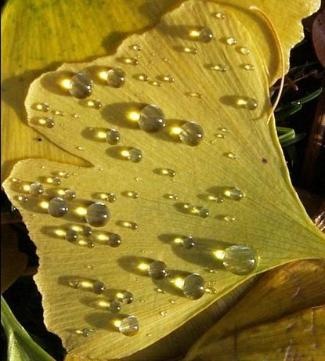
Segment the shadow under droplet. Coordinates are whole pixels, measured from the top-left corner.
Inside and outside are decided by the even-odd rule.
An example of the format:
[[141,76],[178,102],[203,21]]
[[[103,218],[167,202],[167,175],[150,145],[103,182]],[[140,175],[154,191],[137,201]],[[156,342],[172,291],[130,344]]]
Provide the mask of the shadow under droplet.
[[68,79],[71,79],[74,75],[75,74],[71,71],[57,71],[53,72],[50,72],[45,74],[41,79],[41,85],[47,90],[52,93],[54,93],[60,95],[71,96],[69,92],[67,87],[64,86],[64,81]]

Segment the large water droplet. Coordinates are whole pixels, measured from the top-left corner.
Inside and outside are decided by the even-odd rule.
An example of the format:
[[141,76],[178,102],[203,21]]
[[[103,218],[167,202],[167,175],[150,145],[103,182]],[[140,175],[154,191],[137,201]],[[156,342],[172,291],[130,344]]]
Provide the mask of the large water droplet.
[[192,146],[196,146],[197,145],[202,141],[204,134],[202,127],[198,124],[194,122],[188,122],[190,121],[186,122],[181,126],[181,130],[179,134],[179,139],[180,139],[182,143]]
[[93,82],[85,72],[79,72],[72,77],[70,81],[70,85],[68,88],[69,93],[73,96],[80,99],[88,97],[92,92],[93,86]]
[[154,261],[149,264],[148,275],[154,279],[162,279],[166,277],[167,277],[168,273],[167,270],[167,266],[164,262],[160,261]]
[[203,296],[204,292],[205,292],[204,283],[204,279],[198,274],[193,273],[189,275],[184,278],[183,291],[184,295],[192,299],[197,299]]
[[229,247],[224,250],[224,256],[222,260],[224,267],[229,271],[235,274],[242,275],[247,274],[251,272],[256,268],[257,262],[256,254],[254,250],[250,247],[245,245],[234,245]]
[[56,217],[61,217],[65,215],[68,211],[68,207],[67,203],[64,199],[59,197],[55,197],[50,200],[48,206],[48,212],[51,216]]
[[109,86],[117,88],[123,86],[123,85],[125,81],[125,73],[122,69],[118,68],[112,68],[107,71],[107,83]]
[[140,116],[138,122],[141,129],[148,132],[155,132],[163,128],[166,124],[164,114],[161,109],[157,106],[152,104],[148,104],[141,109]]
[[132,336],[134,335],[138,332],[139,328],[139,324],[137,318],[134,316],[127,316],[120,321],[118,326],[119,332],[127,336]]
[[116,129],[108,129],[106,133],[106,140],[109,144],[114,145],[118,144],[120,140],[120,132]]
[[87,208],[86,221],[92,226],[97,227],[101,227],[105,225],[108,221],[110,218],[110,212],[104,203],[96,202],[92,204]]

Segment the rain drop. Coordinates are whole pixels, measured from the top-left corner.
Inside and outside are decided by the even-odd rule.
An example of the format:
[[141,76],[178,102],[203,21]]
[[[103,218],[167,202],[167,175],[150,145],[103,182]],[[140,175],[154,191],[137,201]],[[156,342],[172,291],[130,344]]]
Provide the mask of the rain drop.
[[137,230],[138,228],[138,224],[134,222],[130,221],[118,221],[117,224],[125,228],[127,228],[133,230]]
[[171,83],[175,81],[175,79],[170,75],[161,75],[163,76],[159,76],[159,79],[164,82]]
[[104,203],[96,202],[92,204],[87,208],[86,221],[92,226],[97,227],[101,227],[105,225],[108,221],[110,218],[110,212]]
[[160,316],[165,317],[167,316],[167,311],[161,311],[159,312]]
[[141,51],[141,46],[138,44],[133,44],[129,46],[130,49],[136,51]]
[[240,51],[238,52],[244,55],[247,55],[251,52],[250,51],[248,48],[244,47],[239,47],[238,51]]
[[137,148],[130,147],[121,151],[121,155],[124,159],[129,160],[133,162],[140,162],[142,159],[142,152],[141,150]]
[[225,72],[230,68],[227,65],[223,64],[209,64],[208,67],[210,70],[215,71],[221,72]]
[[146,81],[148,80],[148,76],[146,74],[142,73],[138,74],[137,74],[133,77],[137,80],[142,81]]
[[45,117],[42,117],[38,118],[34,118],[33,121],[34,122],[38,125],[45,126],[49,128],[53,128],[55,124],[54,120],[53,118]]
[[149,276],[153,278],[154,279],[162,279],[166,277],[167,277],[168,274],[167,270],[167,266],[164,262],[160,261],[154,261],[150,263],[148,271]]
[[255,251],[251,247],[244,245],[234,245],[229,247],[224,250],[224,256],[222,262],[225,268],[229,271],[235,274],[242,275],[248,274],[253,271],[256,267],[257,263],[257,259]]
[[74,242],[77,241],[78,237],[78,232],[76,230],[72,229],[68,229],[66,233],[66,237],[65,235],[66,240],[70,242]]
[[202,127],[198,124],[194,122],[191,122],[187,121],[181,126],[181,130],[179,134],[179,139],[180,139],[182,143],[192,146],[196,146],[197,145],[202,141],[204,133]]
[[189,275],[184,278],[183,291],[184,295],[192,299],[197,299],[203,296],[203,295],[205,291],[204,285],[204,281],[202,277],[198,274],[194,273]]
[[252,98],[238,98],[236,101],[236,105],[239,107],[244,108],[249,110],[253,110],[257,108],[258,104],[256,99]]
[[158,168],[154,170],[154,172],[160,175],[172,177],[175,177],[176,173],[177,172],[173,170],[168,168]]
[[217,12],[213,14],[214,17],[218,19],[225,19],[226,17],[227,16],[223,13],[221,12]]
[[74,97],[82,99],[88,97],[92,92],[93,87],[93,83],[92,81],[87,74],[83,72],[79,72],[72,77],[68,88],[69,93]]
[[225,156],[228,158],[233,159],[237,159],[237,156],[232,152],[229,152],[225,153]]
[[203,42],[210,42],[213,38],[213,34],[210,28],[206,27],[204,27],[200,28],[192,29],[189,34],[190,38],[194,40],[197,40]]
[[39,182],[34,182],[30,184],[30,188],[29,190],[31,194],[32,195],[36,196],[44,193],[44,189],[41,183]]
[[233,37],[227,37],[225,40],[226,44],[232,46],[236,44],[237,44],[237,40]]
[[165,126],[166,123],[164,114],[161,109],[157,106],[152,104],[147,104],[149,105],[144,106],[141,110],[138,122],[139,122],[139,127],[143,130],[149,132],[155,132],[161,129]]
[[178,199],[178,195],[173,193],[168,193],[164,195],[164,198],[171,200],[176,200]]
[[111,233],[109,234],[109,238],[107,242],[107,244],[111,247],[115,247],[113,248],[120,246],[121,242],[121,238],[120,235],[119,235],[115,233]]
[[112,68],[107,71],[107,76],[106,81],[107,79],[107,84],[112,87],[118,88],[122,86],[124,86],[123,85],[125,81],[125,73],[122,69],[118,68]]
[[122,195],[126,196],[126,197],[135,199],[139,198],[139,193],[134,191],[124,191],[126,192],[122,192]]
[[137,318],[134,316],[127,316],[120,321],[118,327],[119,332],[127,336],[132,336],[136,334],[138,332],[139,328],[139,324]]
[[102,103],[98,100],[90,99],[82,103],[85,105],[90,108],[98,110],[98,109],[102,108]]
[[193,47],[184,47],[179,49],[185,53],[190,54],[197,54],[197,48]]
[[68,200],[72,200],[76,198],[76,192],[70,189],[67,189],[63,192],[65,192],[64,197],[64,198]]
[[148,81],[148,82],[150,85],[160,87],[161,83],[160,85],[160,82],[153,80],[155,81]]
[[120,140],[120,132],[116,129],[108,129],[106,133],[106,140],[109,144],[114,145],[118,144]]
[[133,302],[134,298],[133,294],[131,292],[124,290],[125,291],[121,291],[117,292],[115,296],[116,300],[117,300],[123,304],[129,304]]
[[139,63],[138,59],[137,59],[133,57],[123,57],[119,59],[121,60],[120,61],[124,63],[124,64],[133,65],[134,65],[134,66],[139,64]]
[[63,198],[59,197],[55,197],[50,200],[48,206],[48,212],[51,216],[56,217],[61,217],[65,215],[68,211],[68,206],[66,202]]
[[185,95],[189,97],[200,98],[202,98],[202,95],[200,93],[196,92],[186,92]]

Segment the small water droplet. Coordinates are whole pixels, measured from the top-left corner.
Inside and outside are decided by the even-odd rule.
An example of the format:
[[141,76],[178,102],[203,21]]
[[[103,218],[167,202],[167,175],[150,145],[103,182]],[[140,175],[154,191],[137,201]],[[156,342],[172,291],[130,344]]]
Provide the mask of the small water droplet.
[[66,237],[65,237],[67,241],[72,242],[74,242],[78,240],[78,232],[75,230],[71,228],[66,231]]
[[133,302],[134,298],[133,294],[131,292],[124,290],[116,293],[115,297],[117,301],[121,302],[123,304],[129,304]]
[[83,104],[88,107],[94,109],[96,109],[97,110],[102,108],[102,103],[98,100],[93,99],[89,99],[85,101],[81,104]]
[[53,115],[60,116],[64,116],[64,112],[62,111],[53,109],[51,112]]
[[253,271],[256,267],[257,263],[257,259],[255,251],[249,246],[243,245],[234,245],[229,247],[224,250],[224,256],[222,262],[225,268],[229,271],[235,274],[242,275],[248,274]]
[[192,205],[188,203],[184,203],[183,205],[183,209],[188,213],[190,214],[197,215],[203,218],[207,218],[209,215],[209,211],[208,209],[201,206],[198,206]]
[[182,246],[186,249],[190,249],[196,246],[196,242],[191,235],[190,236],[184,237],[181,238],[182,242]]
[[119,332],[127,336],[132,336],[136,334],[138,332],[139,328],[139,324],[137,318],[134,316],[127,316],[120,321],[118,327]]
[[49,128],[53,128],[55,124],[55,123],[53,118],[45,117],[41,117],[37,118],[33,118],[33,123],[35,123],[37,125],[44,126]]
[[234,216],[226,215],[224,217],[223,215],[223,220],[227,222],[234,222],[236,219]]
[[176,80],[170,75],[162,75],[158,77],[159,79],[160,80],[164,82],[171,83],[172,83]]
[[67,189],[63,192],[65,192],[64,197],[64,198],[68,200],[72,200],[76,198],[76,192],[70,189]]
[[257,108],[258,104],[256,99],[252,98],[244,97],[246,98],[238,98],[236,101],[236,105],[239,107],[244,108],[249,110],[253,110]]
[[88,337],[89,336],[97,330],[89,328],[88,328],[85,328],[81,329],[77,329],[76,328],[75,333],[84,337]]
[[193,47],[183,47],[179,49],[181,50],[181,51],[188,54],[193,54],[193,55],[197,54],[197,48]]
[[49,105],[46,103],[35,103],[32,105],[32,109],[43,112],[48,112],[49,110]]
[[189,97],[202,98],[202,95],[200,93],[196,92],[186,92],[185,95]]
[[129,160],[133,162],[140,162],[142,159],[142,152],[141,150],[137,148],[129,147],[129,148],[122,150],[120,154],[125,160]]
[[154,279],[162,279],[168,276],[167,266],[164,262],[160,261],[154,261],[149,264],[148,275]]
[[141,51],[141,46],[138,44],[133,44],[129,46],[130,49],[136,51]]
[[99,308],[108,311],[112,313],[117,313],[121,310],[121,306],[119,302],[115,300],[108,300],[104,298],[99,298],[94,301],[93,304],[96,308]]
[[204,279],[198,274],[194,273],[189,275],[184,278],[183,291],[184,295],[192,299],[197,299],[203,296],[203,295],[205,291],[204,284]]
[[217,12],[211,15],[214,15],[212,16],[220,20],[222,20],[226,18],[226,15],[224,13],[220,12]]
[[126,197],[135,199],[139,198],[139,193],[134,191],[124,191],[126,192],[122,192],[122,196],[123,195]]
[[168,303],[175,304],[176,304],[176,301],[173,299],[172,299],[168,301],[170,302]]
[[155,288],[154,290],[158,293],[166,294],[165,293],[165,291],[160,288]]
[[230,159],[237,159],[237,156],[232,152],[228,152],[224,154],[226,155],[225,156]]
[[212,287],[208,287],[206,288],[205,289],[205,293],[210,294],[216,294],[217,292],[218,291],[214,288]]
[[116,129],[111,128],[113,129],[108,129],[106,133],[106,140],[109,144],[114,145],[118,144],[120,140],[120,132]]
[[61,217],[65,215],[68,211],[68,206],[66,202],[63,198],[59,197],[55,197],[51,199],[48,204],[48,212],[51,216],[56,217]]
[[132,65],[134,66],[139,64],[139,62],[137,58],[131,57],[122,57],[118,59],[125,64]]
[[76,146],[76,149],[80,151],[84,151],[85,148],[81,146]]
[[96,202],[87,207],[87,213],[85,218],[87,222],[88,223],[92,226],[97,227],[101,227],[105,225],[109,220],[110,218],[110,212],[106,205],[100,202]]
[[232,187],[230,188],[226,188],[223,193],[224,196],[231,199],[236,200],[240,200],[245,197],[245,195],[241,190],[236,187]]
[[180,139],[182,143],[192,146],[196,146],[197,145],[202,141],[204,134],[202,127],[198,124],[194,122],[186,121],[181,127],[181,129],[179,135],[179,139]]
[[39,182],[34,182],[30,184],[30,188],[29,191],[32,195],[36,196],[44,193],[44,189],[41,183]]
[[148,80],[148,84],[151,84],[149,85],[160,87],[161,86],[160,82],[154,80],[150,80],[149,82]]
[[146,74],[142,73],[138,74],[137,74],[133,77],[137,80],[142,81],[148,81],[148,76]]
[[242,67],[244,70],[249,71],[253,71],[255,68],[253,64],[243,64]]
[[69,83],[68,85],[67,83],[67,88],[69,92],[72,96],[80,99],[88,97],[92,92],[93,86],[93,82],[85,72],[77,72],[71,79]]
[[228,65],[222,64],[210,64],[208,65],[208,69],[209,69],[213,71],[221,72],[225,72],[230,69],[229,68]]
[[232,46],[237,44],[237,40],[233,37],[227,37],[225,40],[226,44]]
[[164,198],[171,200],[176,200],[178,199],[178,195],[174,193],[168,193],[164,195]]
[[118,68],[112,68],[107,71],[106,80],[108,85],[112,87],[118,88],[123,86],[125,81],[125,73],[122,69]]
[[141,129],[148,132],[155,132],[161,129],[165,126],[166,123],[164,114],[160,108],[156,105],[152,104],[147,104],[149,105],[144,106],[141,110],[138,122]]
[[238,49],[239,53],[243,54],[244,55],[248,55],[250,52],[250,50],[246,47],[239,47]]
[[160,316],[165,317],[167,316],[167,311],[160,311],[159,314]]
[[71,114],[72,117],[76,119],[76,118],[80,118],[80,115],[76,113]]
[[119,221],[116,223],[122,227],[134,230],[137,230],[138,228],[138,224],[134,222],[130,221]]
[[17,200],[24,203],[29,201],[29,197],[25,195],[18,195],[17,199],[19,199]]
[[206,27],[196,27],[198,28],[194,28],[189,31],[189,38],[195,40],[203,42],[210,42],[213,38],[213,34],[210,28]]
[[156,168],[155,170],[154,168],[154,173],[158,174],[159,175],[167,176],[171,177],[175,177],[176,173],[177,172],[173,170],[168,168]]

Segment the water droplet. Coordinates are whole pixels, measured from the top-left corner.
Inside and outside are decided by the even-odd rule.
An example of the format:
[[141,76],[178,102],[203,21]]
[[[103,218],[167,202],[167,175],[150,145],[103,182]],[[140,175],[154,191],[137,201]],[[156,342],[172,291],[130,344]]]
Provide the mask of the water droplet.
[[164,114],[161,109],[157,106],[152,104],[147,104],[149,105],[144,106],[141,110],[138,122],[141,129],[148,132],[155,132],[161,129],[165,126],[166,123]]
[[224,190],[223,195],[228,198],[235,200],[241,200],[245,195],[241,190],[235,187],[231,187]]
[[133,77],[137,80],[142,81],[146,81],[148,80],[148,76],[146,74],[142,73],[138,74],[137,74]]
[[110,212],[104,203],[96,202],[92,204],[87,208],[86,221],[92,226],[97,227],[101,227],[105,225],[108,221],[110,218]]
[[221,12],[217,12],[213,14],[214,17],[220,20],[227,18],[225,17],[227,16],[223,13]]
[[92,92],[93,86],[93,82],[85,72],[79,72],[73,76],[70,81],[70,83],[68,86],[68,90],[69,92],[72,96],[80,99],[88,97]]
[[122,195],[126,196],[126,197],[135,199],[139,198],[139,193],[134,191],[124,191],[126,192],[122,192]]
[[230,68],[227,65],[223,64],[209,64],[208,67],[210,70],[215,71],[221,72],[225,72]]
[[238,98],[236,101],[236,105],[239,107],[247,109],[252,110],[256,109],[258,105],[257,100],[253,98]]
[[133,302],[134,298],[133,294],[131,292],[124,290],[125,291],[121,291],[117,292],[115,296],[116,300],[117,300],[123,304],[129,304]]
[[140,162],[142,158],[142,151],[139,149],[131,147],[128,148],[121,151],[121,155],[124,159],[129,160],[133,162]]
[[159,314],[160,316],[165,317],[167,316],[167,311],[160,311]]
[[139,64],[139,62],[137,58],[131,57],[123,57],[118,59],[125,64],[131,65],[135,65],[134,66]]
[[181,238],[182,242],[182,246],[186,249],[190,249],[196,246],[196,242],[191,235],[190,236],[184,237]]
[[172,193],[168,193],[164,195],[164,198],[171,200],[177,200],[178,198],[177,194]]
[[237,159],[237,156],[232,152],[229,152],[225,153],[225,156],[228,158],[233,159]]
[[41,183],[39,182],[34,182],[30,184],[29,192],[33,195],[36,196],[44,193],[44,189]]
[[168,274],[167,270],[167,266],[164,262],[160,261],[154,261],[150,263],[148,271],[149,276],[153,278],[154,279],[162,279],[166,277],[167,277]]
[[221,132],[226,133],[228,132],[228,129],[223,127],[219,127],[221,128],[218,128]]
[[234,216],[226,215],[224,217],[223,215],[223,220],[227,222],[234,222],[236,219]]
[[225,40],[226,44],[232,46],[236,44],[237,44],[237,40],[233,37],[227,37]]
[[96,308],[100,308],[110,312],[113,313],[117,313],[121,310],[121,306],[119,302],[115,300],[108,300],[104,298],[98,298],[100,299],[96,299],[93,304]]
[[224,256],[222,260],[224,267],[229,271],[235,274],[242,275],[247,274],[251,272],[256,268],[257,262],[256,254],[254,250],[250,247],[245,245],[234,245],[229,247],[224,250]]
[[255,68],[253,64],[243,64],[242,67],[244,70],[249,71],[253,71]]
[[106,140],[109,144],[114,145],[118,144],[120,140],[120,132],[116,129],[108,129],[106,133]]
[[181,51],[185,53],[191,54],[195,55],[193,54],[197,54],[197,48],[193,47],[184,47],[180,48]]
[[202,127],[198,124],[194,122],[190,122],[188,121],[181,126],[181,130],[179,134],[179,139],[180,139],[182,143],[192,146],[196,146],[197,145],[202,141],[204,134]]
[[239,47],[238,49],[239,53],[243,54],[244,55],[248,55],[250,52],[250,50],[246,47]]
[[171,83],[175,81],[175,79],[170,75],[163,75],[159,76],[159,79],[164,82]]
[[120,235],[119,235],[115,233],[111,233],[109,234],[109,238],[107,242],[107,244],[111,247],[115,247],[113,248],[120,246],[121,242],[121,238]]
[[80,115],[76,113],[71,114],[72,117],[76,119],[76,118],[80,118]]
[[112,68],[107,71],[107,76],[106,81],[107,79],[107,84],[112,87],[118,88],[122,86],[124,86],[123,85],[125,81],[125,73],[122,69],[118,68]]
[[49,110],[49,105],[46,103],[35,103],[32,105],[32,109],[39,111],[46,112],[50,111]]
[[51,112],[53,115],[60,116],[64,116],[64,112],[62,111],[53,109]]
[[177,172],[173,170],[168,168],[158,168],[154,170],[154,173],[165,176],[174,177],[175,177],[176,173]]
[[127,316],[120,321],[118,326],[119,332],[127,336],[132,336],[134,335],[138,332],[139,328],[139,324],[137,318],[134,316]]
[[209,210],[206,208],[199,206],[192,205],[188,203],[184,203],[183,205],[183,209],[188,213],[190,214],[197,215],[203,218],[207,218],[209,215]]
[[147,82],[150,84],[150,85],[160,87],[161,83],[160,85],[160,82],[153,80],[154,81],[151,80]]
[[90,108],[97,109],[97,110],[101,108],[102,108],[102,104],[99,100],[89,99],[82,103],[85,105]]
[[76,328],[75,333],[84,337],[88,337],[91,333],[95,332],[95,329],[88,328],[85,328],[81,329],[77,329]]
[[59,197],[55,197],[50,200],[48,206],[48,212],[51,216],[56,217],[61,217],[65,215],[68,211],[68,206],[66,202],[63,198]]
[[131,229],[133,230],[137,230],[138,228],[138,224],[134,222],[130,221],[118,221],[117,224],[125,228]]
[[160,288],[155,288],[154,290],[158,293],[166,294],[165,293],[165,291]]
[[196,92],[186,92],[185,94],[186,96],[191,97],[202,98],[202,95],[200,93]]
[[176,301],[172,299],[168,301],[170,302],[168,303],[175,304],[176,304]]
[[184,280],[183,288],[183,292],[185,296],[193,299],[197,299],[203,296],[203,295],[205,291],[204,285],[204,281],[202,277],[198,274],[194,273],[185,277]]
[[80,151],[83,151],[84,149],[85,148],[81,146],[77,146],[76,149]]
[[216,294],[217,293],[216,289],[212,287],[207,287],[209,288],[205,288],[205,293],[212,294]]
[[29,201],[29,197],[25,195],[18,195],[17,199],[19,200],[17,201],[24,202],[22,203],[27,202]]
[[138,44],[133,44],[129,46],[130,49],[136,51],[141,51],[141,46]]
[[68,229],[66,233],[66,240],[70,242],[74,242],[77,241],[78,237],[78,232],[76,230],[72,229]]
[[189,31],[189,37],[194,40],[197,40],[203,42],[210,42],[213,38],[213,34],[210,28],[206,27],[203,27],[199,28],[195,28]]
[[72,200],[76,198],[76,192],[70,189],[67,189],[63,192],[65,192],[64,197],[64,198],[68,200]]
[[53,118],[45,117],[41,117],[37,118],[33,118],[33,123],[37,124],[38,125],[45,126],[49,128],[53,128],[55,124],[54,120]]

